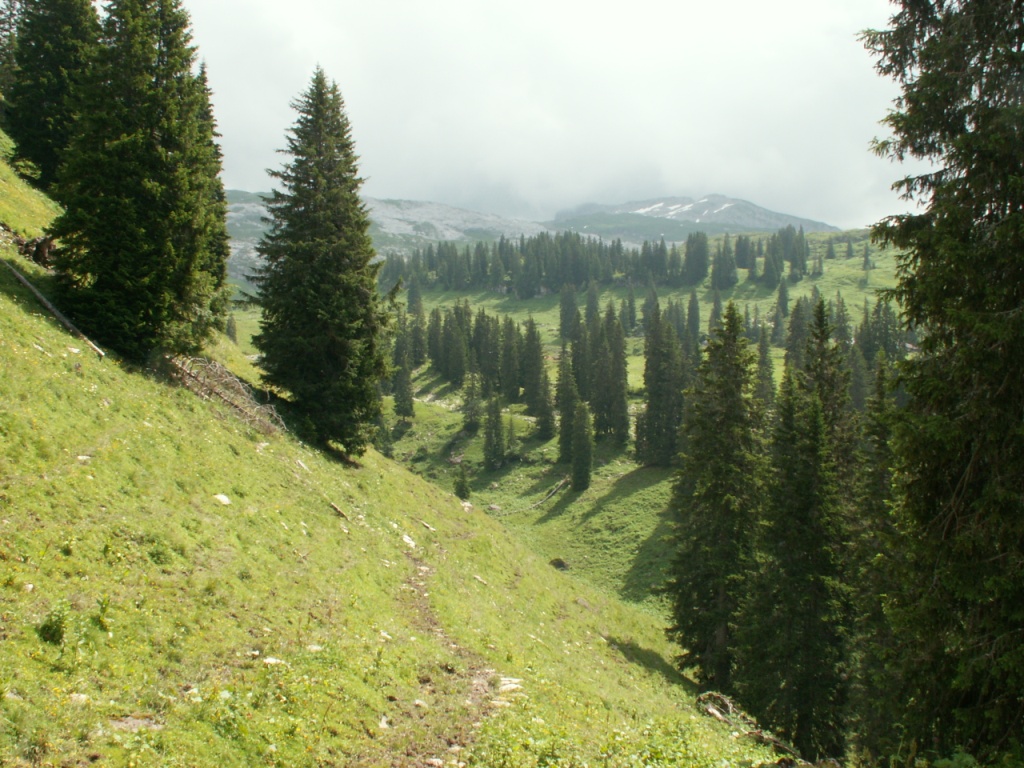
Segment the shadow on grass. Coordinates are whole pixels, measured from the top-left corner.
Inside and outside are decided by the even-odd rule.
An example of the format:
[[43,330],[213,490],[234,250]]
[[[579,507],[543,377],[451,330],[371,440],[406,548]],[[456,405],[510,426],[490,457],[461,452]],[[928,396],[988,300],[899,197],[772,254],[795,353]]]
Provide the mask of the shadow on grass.
[[429,367],[425,373],[417,377],[417,388],[414,393],[415,397],[426,400],[433,399],[441,399],[459,390],[441,375]]
[[625,600],[631,602],[642,602],[658,592],[667,581],[673,554],[671,514],[670,509],[666,508],[660,512],[657,526],[651,534],[639,547],[629,570],[625,575],[619,594]]
[[605,512],[608,508],[618,506],[627,507],[629,497],[663,481],[665,477],[665,469],[640,467],[629,472],[618,478],[604,495],[595,501],[581,519],[581,524]]
[[635,664],[661,676],[670,684],[683,686],[690,693],[697,693],[698,687],[658,652],[641,646],[631,640],[625,640],[609,636],[605,638],[609,645],[620,653],[628,662]]
[[548,466],[539,476],[535,477],[531,486],[523,490],[520,494],[521,498],[525,500],[537,494],[546,494],[552,490],[562,479],[570,474],[571,469],[568,464],[559,464],[555,463]]

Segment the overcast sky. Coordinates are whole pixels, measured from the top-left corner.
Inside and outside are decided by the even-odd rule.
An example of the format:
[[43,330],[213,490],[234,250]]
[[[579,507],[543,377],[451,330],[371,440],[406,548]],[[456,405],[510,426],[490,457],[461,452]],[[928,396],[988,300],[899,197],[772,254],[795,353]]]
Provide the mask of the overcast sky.
[[265,169],[281,167],[285,134],[296,118],[289,103],[306,88],[318,63],[340,87],[353,128],[366,195],[434,201],[481,211],[538,219],[586,202],[616,203],[670,195],[726,194],[775,210],[853,228],[907,208],[889,188],[902,169],[869,153],[869,145],[898,90],[878,75],[856,35],[861,29],[885,27],[893,9],[886,0],[634,0],[629,3],[579,0],[183,0],[192,17],[194,40],[207,64],[225,157],[225,185],[259,192],[271,187]]

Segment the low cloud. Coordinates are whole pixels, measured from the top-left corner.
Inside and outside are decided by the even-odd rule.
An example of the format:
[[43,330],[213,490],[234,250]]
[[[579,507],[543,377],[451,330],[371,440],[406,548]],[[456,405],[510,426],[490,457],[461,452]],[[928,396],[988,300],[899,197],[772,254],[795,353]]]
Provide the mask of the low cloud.
[[225,180],[229,186],[255,190],[269,188],[265,170],[281,166],[285,134],[295,117],[288,104],[306,87],[317,63],[340,84],[352,125],[368,194],[377,197],[425,199],[497,213],[542,219],[583,202],[615,202],[672,194],[695,196],[716,192],[750,200],[762,206],[847,227],[863,226],[905,207],[888,188],[902,170],[870,155],[869,145],[897,90],[874,73],[871,59],[855,37],[861,28],[885,26],[890,8],[885,0],[830,4],[800,0],[772,4],[743,0],[706,4],[641,1],[628,6],[565,1],[522,0],[514,5],[445,0],[430,4],[390,0],[375,3],[323,0],[187,0],[201,57],[207,61],[225,155]]

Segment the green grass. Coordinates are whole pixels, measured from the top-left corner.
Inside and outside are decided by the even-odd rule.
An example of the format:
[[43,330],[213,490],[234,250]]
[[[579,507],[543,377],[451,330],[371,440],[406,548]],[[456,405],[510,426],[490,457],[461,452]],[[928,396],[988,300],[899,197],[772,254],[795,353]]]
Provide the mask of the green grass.
[[415,416],[411,422],[397,421],[391,414],[394,459],[446,490],[454,487],[458,461],[466,462],[471,482],[471,502],[515,532],[544,561],[560,559],[568,563],[570,573],[611,596],[639,605],[665,622],[664,606],[653,590],[664,582],[669,559],[667,507],[671,488],[671,470],[638,467],[629,452],[624,454],[608,446],[598,445],[591,487],[584,493],[574,493],[566,486],[547,498],[569,473],[567,465],[557,464],[557,439],[542,442],[533,437],[533,420],[523,415],[521,404],[506,410],[506,423],[513,418],[519,445],[517,458],[495,473],[483,470],[482,431],[472,436],[463,431],[459,395],[426,368],[415,376]]
[[[450,494],[371,452],[353,469],[282,434],[268,436],[252,431],[223,410],[111,356],[101,361],[45,314],[4,268],[0,273],[0,633],[0,763],[13,766],[47,764],[161,765],[420,765],[428,758],[451,759],[450,740],[469,765],[617,765],[718,765],[768,757],[693,712],[693,688],[670,665],[676,650],[664,637],[661,620],[590,585],[582,572],[561,574],[479,505],[467,510]],[[241,351],[222,339],[214,349],[229,365],[245,365]],[[30,274],[45,292],[51,279],[8,251],[4,256]],[[516,678],[521,690],[500,691],[501,677]],[[510,475],[498,485],[519,496]],[[438,416],[438,431],[452,427]]]
[[20,236],[31,238],[40,236],[48,225],[60,213],[60,208],[48,198],[19,177],[8,163],[14,149],[14,145],[6,134],[0,129],[0,221]]

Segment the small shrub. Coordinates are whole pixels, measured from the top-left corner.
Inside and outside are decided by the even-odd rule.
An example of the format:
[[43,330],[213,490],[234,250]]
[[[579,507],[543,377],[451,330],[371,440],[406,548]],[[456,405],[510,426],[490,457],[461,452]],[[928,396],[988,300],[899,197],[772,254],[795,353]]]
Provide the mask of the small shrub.
[[63,645],[66,630],[67,612],[68,610],[67,605],[62,603],[50,612],[36,628],[37,635],[43,642],[58,646]]
[[107,615],[110,607],[111,601],[109,596],[104,596],[97,599],[97,612],[92,618],[93,624],[98,628],[104,631],[110,631],[109,623],[107,619]]
[[156,565],[167,565],[171,560],[171,554],[167,547],[161,542],[157,542],[148,552],[149,559]]

